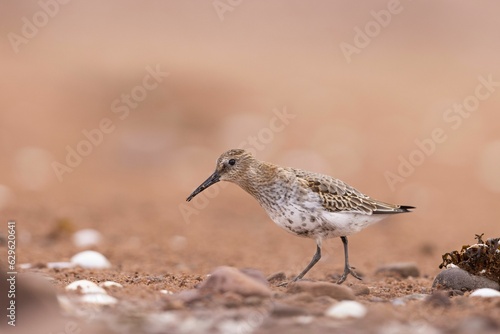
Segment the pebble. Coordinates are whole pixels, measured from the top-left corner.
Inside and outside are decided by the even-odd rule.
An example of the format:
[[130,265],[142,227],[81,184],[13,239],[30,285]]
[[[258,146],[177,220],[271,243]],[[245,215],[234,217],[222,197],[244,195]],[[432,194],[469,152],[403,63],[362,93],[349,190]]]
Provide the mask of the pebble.
[[416,300],[418,301],[426,299],[429,296],[425,294],[411,294],[409,295],[408,295],[391,300],[391,303],[396,306],[401,306],[406,305],[407,302]]
[[66,290],[71,291],[78,291],[83,294],[106,294],[106,291],[93,282],[92,282],[88,280],[79,280],[73,282],[66,286]]
[[79,300],[80,302],[84,303],[100,305],[112,305],[118,303],[117,299],[113,297],[106,294],[94,293],[92,294],[86,294],[82,296]]
[[362,304],[358,302],[345,300],[338,303],[332,306],[326,310],[325,315],[331,317],[339,319],[352,318],[362,318],[366,315],[367,311],[366,307]]
[[398,276],[402,278],[415,277],[420,277],[420,272],[416,264],[409,262],[403,263],[396,263],[385,265],[380,267],[376,270],[376,274],[381,274],[385,276]]
[[[119,301],[113,297],[108,295],[104,289],[93,282],[86,280],[79,280],[73,282],[66,286],[66,291],[76,291],[83,295],[76,299],[77,303],[82,303],[100,305],[114,305]],[[60,303],[62,307],[69,309],[73,308],[73,306],[65,304],[71,304],[71,301],[68,299],[60,298]],[[110,282],[118,285],[118,283]]]
[[439,290],[436,290],[424,300],[425,304],[435,307],[446,307],[451,306],[451,302],[448,294],[444,292]]
[[105,256],[98,252],[89,250],[78,253],[71,258],[71,262],[83,268],[88,269],[101,269],[110,268],[111,266],[110,262],[106,258]]
[[370,294],[370,290],[368,286],[361,284],[353,284],[353,285],[349,287],[353,290],[355,296],[369,295]]
[[286,281],[287,278],[285,273],[283,272],[277,272],[267,277],[267,281],[271,284],[278,284]]
[[301,316],[308,315],[308,311],[306,308],[302,307],[294,306],[281,303],[280,304],[279,302],[274,304],[274,306],[272,310],[272,316],[279,317],[288,317]]
[[470,297],[480,297],[487,298],[500,297],[500,291],[489,288],[482,288],[476,290],[470,294]]
[[462,269],[458,268],[452,268],[441,271],[436,277],[433,283],[433,288],[437,288],[440,287],[445,289],[458,290],[462,291],[466,290],[470,291],[482,288],[490,288],[496,290],[500,290],[500,286],[498,283],[491,280],[485,277],[473,275]]
[[123,285],[120,284],[116,282],[112,281],[107,281],[99,283],[99,286],[105,288],[115,287],[119,288],[123,288]]
[[47,268],[56,269],[63,269],[72,268],[76,266],[74,263],[68,262],[48,262],[47,264]]
[[306,292],[310,294],[315,297],[322,296],[328,296],[334,299],[339,300],[355,300],[355,295],[353,290],[347,287],[332,283],[324,282],[299,281],[288,285],[287,292],[295,294],[296,293]]
[[96,230],[92,229],[83,229],[74,233],[72,237],[72,240],[75,246],[82,248],[84,248],[98,245],[102,240],[102,236],[100,232]]
[[300,303],[304,304],[311,303],[315,301],[315,297],[314,297],[310,294],[306,292],[300,292],[293,294],[289,294],[285,296],[285,300],[294,303]]
[[251,296],[270,297],[272,293],[263,274],[257,274],[257,270],[253,270],[250,274],[248,270],[244,272],[232,267],[223,266],[215,269],[206,280],[199,285],[199,291],[203,294],[213,294],[231,292],[244,296]]
[[248,276],[253,278],[258,281],[259,281],[266,286],[268,286],[268,281],[267,279],[262,272],[256,269],[250,268],[243,268],[245,269],[240,269],[241,272]]

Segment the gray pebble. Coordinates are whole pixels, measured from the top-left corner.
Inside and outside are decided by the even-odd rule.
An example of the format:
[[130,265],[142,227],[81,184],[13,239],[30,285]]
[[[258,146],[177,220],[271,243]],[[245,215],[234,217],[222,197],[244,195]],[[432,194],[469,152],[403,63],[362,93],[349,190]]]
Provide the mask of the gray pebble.
[[271,295],[271,291],[267,284],[265,277],[256,270],[251,270],[247,269],[243,271],[232,267],[221,266],[212,271],[211,275],[199,285],[199,291],[203,294],[213,294],[229,292],[235,293],[245,297],[251,296],[270,297]]
[[380,267],[376,270],[376,274],[381,274],[385,276],[398,276],[403,278],[414,277],[420,277],[420,272],[416,264],[408,262],[410,263],[396,263],[390,264]]
[[484,277],[480,276],[472,275],[466,271],[462,269],[458,268],[451,268],[443,271],[438,274],[435,279],[433,283],[433,288],[439,288],[457,290],[465,291],[467,290],[469,291],[481,288],[489,288],[497,290],[500,290],[500,285],[496,282]]
[[271,274],[271,275],[267,277],[267,281],[271,284],[276,284],[281,283],[286,281],[286,276],[284,272],[276,272],[278,273]]
[[353,290],[347,287],[332,283],[324,282],[319,282],[299,281],[288,285],[287,292],[292,294],[298,293],[305,292],[310,294],[315,297],[324,296],[328,296],[339,301],[344,300],[354,300],[355,296]]

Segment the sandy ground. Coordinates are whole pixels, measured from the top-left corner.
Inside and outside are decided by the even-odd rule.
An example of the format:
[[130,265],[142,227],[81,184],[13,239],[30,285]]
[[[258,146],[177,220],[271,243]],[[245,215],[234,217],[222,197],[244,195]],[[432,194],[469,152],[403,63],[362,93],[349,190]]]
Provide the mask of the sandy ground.
[[[368,313],[363,319],[342,320],[325,317],[324,312],[337,301],[326,296],[313,298],[289,293],[286,288],[271,284],[273,297],[254,304],[227,303],[228,296],[207,304],[198,304],[172,309],[165,300],[164,289],[176,293],[196,287],[214,267],[225,265],[258,269],[266,276],[282,271],[290,278],[297,274],[309,260],[314,250],[314,241],[297,238],[284,232],[262,215],[261,209],[252,207],[235,212],[233,203],[250,201],[241,192],[241,197],[214,202],[214,213],[218,215],[218,219],[195,222],[186,226],[170,219],[164,207],[160,204],[129,202],[84,213],[78,208],[68,209],[64,222],[51,214],[51,210],[43,207],[7,210],[9,216],[16,216],[18,222],[30,222],[29,215],[44,217],[44,223],[18,223],[18,253],[22,263],[33,263],[35,268],[19,271],[23,273],[36,273],[50,279],[50,283],[61,297],[69,294],[63,288],[73,281],[85,279],[98,283],[110,280],[122,284],[123,288],[114,288],[108,293],[119,300],[118,305],[103,307],[81,306],[83,312],[77,316],[63,307],[62,317],[55,315],[46,332],[59,330],[72,323],[84,332],[113,333],[213,332],[236,333],[269,333],[277,331],[298,332],[370,332],[374,333],[407,332],[465,333],[477,330],[494,332],[500,329],[500,300],[496,299],[470,298],[468,292],[445,292],[431,296],[433,278],[439,270],[440,256],[435,247],[425,241],[425,233],[421,236],[411,233],[412,214],[403,215],[350,238],[351,262],[363,276],[362,282],[349,277],[344,285],[358,291],[362,286],[369,289],[355,299],[367,307]],[[80,250],[71,240],[71,233],[79,227],[77,222],[85,216],[108,223],[99,224],[104,240],[99,246],[89,247],[105,255],[113,265],[111,269],[49,269],[45,267],[46,262],[65,261]],[[334,282],[343,269],[341,240],[330,240],[325,243],[323,258],[306,278],[315,281]],[[395,262],[415,262],[420,271],[420,277],[401,278],[385,276],[374,272],[380,266]],[[420,243],[397,240],[406,235],[407,239],[421,239]],[[175,320],[170,319],[165,314],[176,314]],[[32,310],[30,317],[44,310]],[[24,324],[22,316],[17,322]],[[20,300],[20,310],[25,307]],[[233,220],[229,214],[239,217]]]
[[[443,333],[499,332],[500,306],[498,299],[474,299],[466,293],[438,294],[429,299],[442,254],[474,242],[474,234],[485,233],[485,238],[499,237],[500,163],[500,105],[498,56],[500,49],[497,1],[485,2],[480,9],[470,1],[426,2],[401,2],[386,25],[364,37],[357,32],[374,28],[392,2],[372,1],[354,5],[341,1],[318,1],[314,7],[308,1],[236,2],[222,13],[212,3],[109,1],[73,1],[46,9],[36,0],[0,4],[0,104],[0,265],[6,266],[8,219],[16,221],[16,259],[21,283],[22,274],[34,273],[49,279],[49,287],[29,281],[19,301],[18,333],[184,333],[188,332],[239,333],[304,332]],[[370,292],[355,297],[368,309],[365,318],[339,320],[323,315],[337,301],[328,297],[296,296],[271,283],[273,297],[261,301],[224,298],[171,310],[162,290],[178,293],[194,288],[217,266],[257,269],[266,276],[282,272],[290,279],[304,268],[315,251],[314,241],[293,236],[274,225],[254,200],[235,185],[218,185],[186,204],[185,199],[213,170],[215,160],[223,151],[240,146],[254,151],[258,159],[328,174],[343,180],[376,199],[418,207],[413,213],[393,217],[349,238],[351,263],[363,277],[363,282],[350,277],[343,285]],[[53,295],[68,296],[64,289],[70,283],[83,278],[98,283],[111,279],[124,286],[108,292],[119,301],[114,307],[70,309]],[[305,278],[330,283],[343,269],[343,249],[339,239],[325,241],[322,259]],[[84,249],[94,249],[107,257],[113,267],[103,270],[46,268],[48,262],[66,261]],[[404,262],[416,263],[420,277],[400,278],[374,274],[380,266]],[[96,246],[80,248],[72,242],[73,233],[86,227],[100,231],[103,240]],[[6,278],[1,280],[1,303],[5,303]],[[31,269],[22,269],[21,264],[32,264]]]

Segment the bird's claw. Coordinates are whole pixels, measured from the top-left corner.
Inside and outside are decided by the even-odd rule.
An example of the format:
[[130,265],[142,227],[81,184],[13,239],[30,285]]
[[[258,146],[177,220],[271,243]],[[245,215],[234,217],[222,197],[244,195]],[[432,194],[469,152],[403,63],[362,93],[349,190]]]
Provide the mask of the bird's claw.
[[347,278],[347,277],[349,274],[359,280],[363,280],[362,279],[353,269],[356,269],[353,267],[348,266],[347,268],[346,266],[344,272],[340,278],[337,282],[337,284],[342,284]]

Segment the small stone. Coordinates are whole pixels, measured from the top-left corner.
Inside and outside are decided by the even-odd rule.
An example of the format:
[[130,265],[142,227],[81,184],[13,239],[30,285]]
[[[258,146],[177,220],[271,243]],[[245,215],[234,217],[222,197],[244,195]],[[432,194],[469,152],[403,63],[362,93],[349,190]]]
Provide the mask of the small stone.
[[79,280],[73,282],[68,285],[67,285],[65,289],[69,291],[77,291],[83,294],[106,294],[106,291],[93,282],[86,280]]
[[267,281],[271,284],[278,284],[286,281],[287,279],[287,278],[284,272],[277,272],[267,277]]
[[223,302],[224,306],[229,307],[227,308],[232,308],[241,306],[243,303],[243,297],[239,294],[232,292],[228,292],[223,294],[224,299]]
[[117,299],[113,297],[106,294],[96,293],[92,293],[94,294],[87,294],[82,296],[79,300],[80,302],[89,304],[104,305],[112,305],[118,303]]
[[355,296],[353,290],[347,287],[332,283],[324,282],[319,282],[299,281],[288,285],[287,292],[292,294],[298,293],[305,292],[310,294],[315,297],[322,296],[328,296],[334,299],[339,300],[354,300]]
[[63,269],[72,268],[76,266],[74,263],[68,262],[49,262],[46,264],[47,268],[54,269]]
[[116,282],[112,281],[106,281],[98,284],[100,285],[98,286],[105,288],[123,288],[123,285],[120,284]]
[[310,303],[315,301],[315,297],[313,297],[310,293],[304,292],[300,292],[298,293],[293,294],[289,295],[286,295],[285,299],[287,302],[298,303]]
[[353,285],[349,287],[353,290],[355,296],[369,295],[370,293],[370,289],[366,285],[360,284],[353,284]]
[[391,300],[391,303],[396,306],[400,306],[407,305],[405,304],[409,301],[413,301],[417,300],[418,301],[423,300],[429,296],[425,294],[410,294],[412,295],[408,295]]
[[254,306],[261,305],[262,303],[262,298],[261,298],[257,296],[248,296],[243,299],[243,304],[247,306]]
[[185,303],[192,303],[190,302],[196,301],[202,298],[202,296],[200,296],[199,291],[196,289],[193,289],[189,290],[185,290],[175,294],[169,295],[171,294],[167,295],[169,300],[170,299],[176,299],[181,301]]
[[478,297],[489,298],[500,297],[500,291],[489,288],[482,288],[476,290],[470,294],[470,297]]
[[78,247],[83,248],[89,247],[97,245],[101,242],[102,238],[102,236],[100,232],[96,230],[92,229],[83,229],[78,231],[73,234],[72,238],[74,245]]
[[425,303],[428,305],[435,307],[447,307],[451,305],[451,302],[448,294],[443,292],[443,291],[436,290],[430,295],[425,299]]
[[239,271],[246,275],[255,279],[255,280],[260,282],[266,286],[268,286],[268,281],[267,279],[262,272],[256,269],[250,268],[244,268]]
[[394,263],[380,267],[376,270],[376,274],[380,274],[386,276],[397,276],[402,278],[415,277],[420,277],[420,271],[415,263]]
[[306,309],[302,307],[294,306],[289,305],[281,303],[275,303],[271,315],[277,317],[291,317],[307,315],[308,313]]
[[462,269],[458,268],[452,268],[441,271],[436,277],[433,283],[433,288],[441,288],[446,289],[466,291],[470,291],[482,288],[490,288],[496,290],[500,290],[500,285],[496,282],[484,277],[480,276],[472,275],[466,271]]
[[80,267],[87,269],[101,269],[110,268],[111,266],[110,262],[101,253],[94,251],[89,250],[78,253],[71,258],[71,262]]
[[394,298],[396,299],[391,300],[391,304],[395,306],[402,306],[406,305],[406,301],[402,300],[404,299],[398,298]]
[[199,291],[203,294],[216,294],[220,293],[233,292],[243,296],[251,296],[270,297],[272,293],[263,275],[259,278],[254,272],[250,275],[235,268],[223,266],[215,269],[208,278],[199,285]]
[[366,307],[362,304],[358,302],[354,301],[349,301],[345,300],[347,301],[342,301],[332,306],[326,310],[325,315],[331,317],[339,319],[352,318],[362,318],[366,315],[367,311]]

